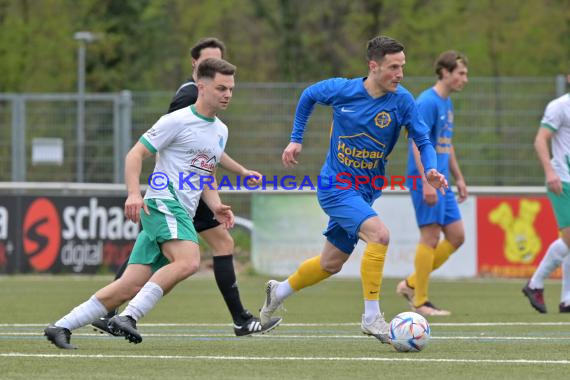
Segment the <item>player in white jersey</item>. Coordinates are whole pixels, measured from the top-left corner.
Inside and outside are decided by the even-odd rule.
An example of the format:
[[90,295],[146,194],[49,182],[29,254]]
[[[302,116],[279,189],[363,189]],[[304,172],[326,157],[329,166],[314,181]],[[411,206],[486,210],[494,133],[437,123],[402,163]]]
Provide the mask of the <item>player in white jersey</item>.
[[[219,221],[229,229],[234,225],[234,217],[230,207],[222,204],[213,175],[227,141],[227,128],[216,116],[217,111],[227,108],[233,92],[235,66],[221,59],[211,58],[203,61],[197,69],[199,96],[195,105],[161,117],[153,127],[144,134],[127,155],[125,163],[125,178],[128,195],[125,205],[125,216],[134,222],[142,221],[143,229],[137,239],[126,270],[122,277],[96,292],[90,299],[75,308],[62,318],[44,330],[47,339],[61,349],[75,349],[70,343],[71,330],[84,326],[131,299],[123,312],[109,320],[109,328],[133,343],[139,343],[143,340],[136,328],[136,322],[150,311],[164,294],[168,293],[176,284],[190,276],[198,270],[200,257],[197,235],[191,220],[201,196]],[[142,161],[158,151],[160,155],[153,174],[161,172],[168,177],[169,183],[161,189],[155,181],[142,200],[139,181],[142,168]],[[200,179],[204,176],[211,176],[213,186],[200,186]]]
[[[524,295],[529,299],[531,306],[541,313],[546,313],[547,309],[544,300],[544,281],[558,266],[562,265],[563,278],[559,311],[563,313],[570,313],[570,92],[548,103],[545,111],[540,128],[535,140],[535,148],[544,170],[546,179],[547,193],[554,211],[560,232],[560,237],[550,245],[544,257],[530,280],[522,290]],[[552,159],[550,159],[549,142],[551,142],[552,152]],[[570,84],[570,73],[566,79]]]

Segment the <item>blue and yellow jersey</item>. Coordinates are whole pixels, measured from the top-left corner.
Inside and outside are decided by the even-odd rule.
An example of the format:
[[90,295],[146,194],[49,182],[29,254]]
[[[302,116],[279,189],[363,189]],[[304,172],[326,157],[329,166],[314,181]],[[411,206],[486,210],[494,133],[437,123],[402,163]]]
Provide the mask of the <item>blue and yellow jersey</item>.
[[[413,96],[403,87],[399,85],[396,92],[386,94],[377,98],[371,97],[364,86],[364,78],[349,79],[333,78],[313,84],[304,90],[297,105],[291,141],[301,143],[306,125],[316,103],[332,107],[333,113],[329,151],[320,174],[325,178],[332,177],[333,185],[338,183],[336,179],[339,173],[349,174],[353,184],[355,176],[366,176],[371,179],[376,176],[385,174],[386,160],[398,139],[402,127],[407,127],[410,134],[420,149],[426,171],[436,166],[436,157],[428,136],[428,129],[419,116]],[[379,196],[381,191],[373,188],[371,184],[360,185],[358,190],[367,201],[371,202]],[[376,182],[377,187],[381,187],[383,182]],[[340,186],[347,186],[344,182]]]
[[[453,121],[453,105],[450,97],[445,99],[440,97],[433,88],[425,90],[416,100],[418,110],[423,120],[430,130],[429,134],[431,143],[435,148],[437,155],[437,170],[449,179],[449,158],[452,147],[452,139],[454,126]],[[413,155],[413,151],[410,145],[408,157],[408,176],[419,175]],[[418,186],[422,186],[421,181],[417,181]],[[408,180],[406,185],[411,186],[410,181]]]

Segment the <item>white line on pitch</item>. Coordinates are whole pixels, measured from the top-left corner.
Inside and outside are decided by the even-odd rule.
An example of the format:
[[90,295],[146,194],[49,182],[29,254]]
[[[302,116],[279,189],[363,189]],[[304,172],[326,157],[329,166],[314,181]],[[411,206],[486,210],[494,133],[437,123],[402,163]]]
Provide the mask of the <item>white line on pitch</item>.
[[89,359],[148,359],[171,360],[221,360],[252,361],[274,361],[278,360],[285,361],[352,361],[375,362],[394,362],[398,361],[405,362],[434,362],[457,363],[479,363],[502,364],[541,364],[570,365],[570,360],[551,360],[497,359],[458,359],[436,358],[419,358],[415,355],[408,357],[327,357],[281,357],[277,356],[273,357],[245,356],[186,356],[182,355],[178,356],[162,355],[119,355],[97,354],[92,355],[84,354],[30,354],[14,352],[0,353],[0,357],[31,358],[59,358],[68,359],[72,358]]
[[[438,340],[519,340],[538,341],[540,340],[551,341],[555,340],[560,341],[570,341],[570,336],[566,337],[543,337],[503,336],[487,336],[476,335],[472,336],[431,336],[431,339]],[[269,339],[273,338],[282,339],[370,339],[370,337],[363,335],[305,335],[273,334],[252,335],[252,338],[261,339]],[[143,333],[143,337],[178,337],[201,338],[227,338],[244,339],[236,337],[234,334],[204,334],[168,333]],[[41,333],[21,332],[0,332],[0,336],[41,336]],[[111,337],[103,334],[86,333],[74,333],[73,335],[77,337]]]
[[[471,326],[476,327],[489,326],[570,326],[570,322],[463,322],[434,322],[429,324],[432,326],[458,327]],[[222,323],[144,323],[137,325],[144,327],[225,327],[232,326],[232,324]],[[354,326],[360,326],[360,323],[283,323],[279,326],[286,327],[331,327]],[[46,323],[14,324],[0,324],[0,327],[45,327],[50,323]]]

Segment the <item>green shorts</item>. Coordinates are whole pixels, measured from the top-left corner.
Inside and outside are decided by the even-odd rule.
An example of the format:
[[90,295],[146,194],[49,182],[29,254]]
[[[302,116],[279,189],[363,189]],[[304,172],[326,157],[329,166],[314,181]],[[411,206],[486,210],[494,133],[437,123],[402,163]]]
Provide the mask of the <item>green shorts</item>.
[[556,217],[559,229],[570,227],[570,183],[566,182],[562,182],[563,192],[559,195],[554,194],[554,193],[547,189],[547,194],[550,201]]
[[150,215],[141,210],[141,220],[143,229],[138,236],[129,259],[129,264],[141,264],[151,266],[153,273],[170,262],[162,253],[160,245],[165,242],[171,240],[189,240],[198,244],[197,234],[194,228],[191,218],[184,207],[177,200],[155,199],[145,199]]

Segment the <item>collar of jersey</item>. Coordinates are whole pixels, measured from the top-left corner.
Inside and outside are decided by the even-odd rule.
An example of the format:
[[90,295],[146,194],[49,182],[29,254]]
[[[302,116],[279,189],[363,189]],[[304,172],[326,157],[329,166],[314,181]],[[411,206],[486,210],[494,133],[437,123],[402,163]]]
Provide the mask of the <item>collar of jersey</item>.
[[213,118],[207,117],[197,112],[196,108],[195,110],[195,105],[191,105],[190,108],[193,114],[198,117],[206,121],[210,122],[214,122],[215,120],[215,118]]

